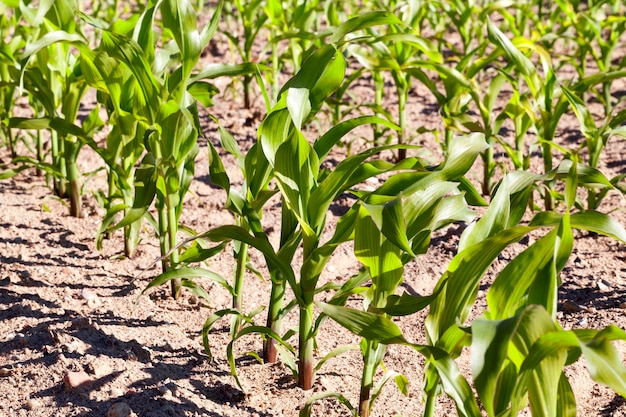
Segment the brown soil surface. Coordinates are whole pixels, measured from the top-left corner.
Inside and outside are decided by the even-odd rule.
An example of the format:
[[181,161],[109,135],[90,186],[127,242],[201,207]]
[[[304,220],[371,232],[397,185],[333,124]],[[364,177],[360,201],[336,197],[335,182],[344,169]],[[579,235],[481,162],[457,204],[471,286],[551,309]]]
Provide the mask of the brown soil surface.
[[[362,360],[357,349],[329,361],[318,373],[314,389],[306,392],[298,388],[284,364],[260,364],[247,353],[261,351],[261,339],[255,335],[246,336],[235,344],[238,370],[244,391],[238,390],[226,360],[229,320],[220,321],[209,336],[214,356],[212,362],[202,348],[201,328],[210,313],[230,305],[229,295],[219,286],[203,282],[212,297],[211,306],[186,292],[177,302],[170,298],[166,287],[156,288],[137,298],[158,271],[153,262],[158,255],[158,244],[146,228],[139,254],[133,260],[119,256],[123,247],[119,232],[105,242],[103,251],[96,250],[94,237],[103,213],[90,193],[102,185],[101,175],[86,182],[85,219],[68,218],[66,206],[53,197],[43,178],[35,176],[34,171],[26,171],[13,179],[0,182],[0,416],[105,416],[115,403],[126,402],[137,416],[296,416],[309,397],[324,391],[338,391],[357,404]],[[581,234],[562,276],[560,323],[566,328],[600,328],[612,323],[626,328],[626,254],[622,244],[606,238]],[[386,368],[403,372],[411,382],[410,396],[403,397],[391,382],[383,391],[374,409],[375,416],[419,416],[423,411],[421,392],[423,360],[409,348],[390,346],[385,361]],[[223,208],[224,192],[210,185],[205,142],[198,160],[196,178],[186,202],[181,222],[199,232],[233,220]],[[454,254],[462,226],[455,226],[437,233],[427,254],[406,266],[404,289],[419,294],[429,294]],[[589,379],[584,363],[578,363],[567,370],[576,393],[580,416],[626,416],[626,404],[620,397]],[[216,99],[215,115],[246,149],[254,139],[260,118],[258,110],[249,111],[240,109],[241,98],[229,96]],[[428,99],[430,94],[417,87],[411,97],[409,118],[417,126],[438,127],[438,117]],[[328,319],[318,337],[317,359],[340,345],[358,344],[358,339]],[[344,281],[359,268],[350,246],[339,248],[326,271],[325,280]],[[270,285],[250,274],[245,285],[245,311],[267,304]],[[624,141],[610,142],[602,169],[611,177],[623,172]],[[410,341],[424,342],[423,313],[395,320]],[[601,208],[626,225],[623,196],[612,193]],[[211,261],[207,267],[231,279],[234,263],[229,250]],[[262,220],[271,239],[278,239],[280,209],[276,203]],[[314,407],[315,415],[348,415],[347,409],[334,400],[324,400]],[[100,164],[96,156],[87,150],[80,155],[83,172],[93,172]],[[523,247],[519,245],[504,253],[496,262],[485,282]],[[455,415],[453,403],[441,397],[437,416]],[[73,389],[66,380],[85,371],[89,381]],[[206,138],[216,142],[216,127],[207,121]],[[431,136],[425,135],[419,141],[431,149],[438,149]],[[228,172],[235,178],[237,170],[232,159],[225,157]],[[460,359],[461,370],[470,377],[466,354]],[[342,211],[340,203],[327,214],[334,220]],[[474,317],[483,306],[485,287],[481,291]],[[263,257],[253,252],[251,261],[261,267]],[[367,88],[356,85],[354,94],[369,94]],[[295,325],[295,317],[289,316],[284,328]],[[568,128],[577,129],[578,125],[573,117]],[[344,156],[341,150],[331,156],[336,160]],[[265,320],[263,312],[258,317],[259,324]]]

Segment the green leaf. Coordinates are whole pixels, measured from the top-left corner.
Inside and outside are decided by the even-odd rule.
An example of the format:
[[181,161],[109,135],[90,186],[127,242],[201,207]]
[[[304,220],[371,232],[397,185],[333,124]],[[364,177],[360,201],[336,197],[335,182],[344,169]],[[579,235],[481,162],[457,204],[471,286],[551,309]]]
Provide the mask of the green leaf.
[[186,88],[186,81],[197,62],[202,49],[202,40],[200,35],[197,30],[196,12],[189,0],[164,0],[161,4],[161,14],[164,27],[170,30],[177,44],[181,54],[182,68],[182,78],[183,84],[182,88]]
[[27,44],[22,54],[22,72],[24,71],[26,62],[35,54],[47,47],[54,44],[62,42],[75,43],[84,43],[85,39],[81,36],[77,34],[67,32],[59,29],[58,31],[48,32],[40,38]]
[[156,175],[157,169],[155,165],[156,161],[153,155],[149,153],[143,157],[140,166],[135,170],[134,185],[135,189],[132,208],[126,212],[125,216],[116,224],[105,231],[109,232],[127,226],[139,220],[146,214],[156,195],[157,189],[157,177]]
[[[234,294],[234,290],[223,277],[216,273],[205,269],[192,267],[180,267],[180,268],[168,271],[162,274],[161,274],[151,281],[141,293],[142,296],[146,291],[153,287],[161,285],[171,280],[178,279],[206,278],[216,282],[224,287],[232,294]],[[188,285],[190,289],[194,285]]]
[[525,79],[534,97],[538,98],[540,93],[542,92],[543,84],[537,73],[534,63],[523,54],[500,30],[490,19],[487,24],[489,38],[492,42],[503,50],[509,60],[512,61],[515,66]]
[[248,74],[254,74],[260,68],[264,68],[263,66],[253,63],[243,63],[241,64],[209,64],[203,67],[201,71],[191,76],[189,80],[191,82],[196,82],[205,79],[212,79],[224,76],[229,77],[235,77]]
[[448,154],[442,166],[439,170],[445,180],[456,180],[467,172],[472,166],[478,154],[489,147],[483,134],[479,133],[472,133],[468,135],[453,138],[448,149]]
[[197,100],[205,107],[211,107],[213,104],[212,98],[220,91],[214,85],[207,82],[202,82],[201,81],[190,83],[186,90]]
[[326,99],[340,86],[344,79],[346,64],[344,57],[331,45],[325,45],[317,50],[305,60],[299,72],[292,78],[286,82],[279,92],[279,96],[293,88],[305,88],[309,90],[309,98],[311,110],[309,114],[309,118],[315,115],[319,110]]
[[230,190],[230,181],[225,169],[222,161],[217,151],[213,145],[210,141],[208,141],[209,157],[208,156],[209,166],[209,173],[211,182],[225,190],[228,193]]
[[506,229],[489,238],[467,248],[455,256],[450,263],[446,272],[441,278],[436,286],[435,291],[441,294],[432,302],[430,312],[426,320],[426,327],[428,336],[433,343],[437,342],[450,327],[465,321],[476,298],[480,280],[486,270],[496,257],[510,244],[516,242],[536,227],[517,226],[513,228]]
[[401,258],[401,250],[384,236],[374,218],[370,215],[370,211],[363,206],[360,210],[355,226],[354,245],[354,253],[358,260],[368,269],[373,285],[372,302],[375,307],[383,307],[389,295],[394,294],[397,287],[402,281],[403,265]]
[[434,346],[410,344],[409,345],[414,349],[425,357],[428,364],[433,366],[436,372],[436,376],[440,379],[444,391],[454,402],[456,406],[458,415],[465,417],[480,417],[482,414],[479,408],[473,391],[466,379],[461,374],[456,363],[447,352]]
[[351,416],[356,417],[359,415],[357,409],[352,406],[347,398],[340,393],[336,392],[329,392],[325,391],[314,395],[309,398],[305,403],[299,413],[299,417],[311,417],[311,409],[314,403],[320,400],[327,398],[334,398],[342,404],[347,407]]
[[511,210],[510,203],[510,193],[508,176],[505,176],[498,186],[496,193],[489,206],[485,214],[475,223],[470,224],[461,236],[459,243],[459,251],[477,243],[505,229],[509,223],[509,215]]
[[[227,225],[215,228],[200,234],[191,239],[204,238],[213,241],[220,241],[235,240],[249,245],[260,251],[265,257],[269,270],[279,270],[289,283],[295,294],[296,299],[301,300],[301,294],[296,284],[296,280],[294,272],[291,266],[276,254],[266,235],[252,236],[247,229],[237,226]],[[185,244],[188,241],[182,241],[179,245]]]
[[626,396],[626,371],[621,356],[611,343],[614,340],[626,340],[626,333],[622,330],[612,325],[600,331],[591,341],[585,343],[581,343],[580,347],[587,364],[587,369],[594,380],[608,386],[614,391],[622,396]]
[[493,320],[477,319],[472,324],[471,366],[475,386],[483,405],[489,416],[495,416],[502,411],[502,401],[508,406],[508,399],[499,399],[497,395],[503,389],[497,386],[505,379],[499,380],[500,374],[507,358],[510,340],[518,322],[518,318],[513,318],[506,320]]
[[103,31],[101,47],[110,56],[125,64],[132,73],[141,87],[140,92],[147,107],[151,118],[155,117],[158,106],[161,102],[161,95],[162,87],[155,78],[140,46],[130,38],[107,30]]
[[356,350],[360,349],[358,345],[343,345],[334,349],[327,354],[321,359],[320,359],[315,367],[315,371],[319,371],[327,361],[340,355],[348,351],[352,350]]
[[[613,186],[611,183],[601,171],[597,169],[581,163],[578,163],[576,170],[578,181],[581,184],[585,186],[595,188],[595,187],[602,188],[607,187],[612,188]],[[570,159],[564,159],[548,176],[554,175],[559,178],[566,178],[569,174],[571,170],[572,160]]]
[[547,265],[553,258],[556,243],[557,229],[552,232],[538,240],[532,245],[514,258],[497,276],[487,295],[487,300],[489,308],[489,317],[493,319],[502,319],[513,316],[526,307],[528,292],[535,280],[548,280],[552,278],[543,274]]
[[[622,242],[626,242],[626,230],[622,225],[609,215],[595,211],[589,210],[574,213],[570,215],[570,223],[572,228],[581,229],[611,237]],[[564,215],[553,212],[543,212],[537,214],[531,221],[530,226],[550,226],[559,224]]]
[[348,133],[355,128],[367,124],[378,124],[395,130],[399,130],[399,127],[394,123],[385,119],[375,116],[361,116],[356,118],[345,120],[333,126],[322,135],[314,144],[314,148],[320,160],[324,159],[333,147]]
[[[581,131],[586,138],[589,138],[597,135],[597,127],[592,115],[584,102],[570,90],[566,86],[561,86],[562,91],[572,107],[581,125]],[[589,150],[593,152],[594,148]]]
[[287,108],[296,128],[300,131],[302,128],[302,124],[307,117],[311,110],[311,105],[309,101],[309,90],[305,88],[291,88],[287,90],[286,103]]
[[392,295],[387,299],[387,303],[384,307],[380,308],[381,311],[392,316],[404,316],[413,314],[424,309],[429,306],[432,301],[436,298],[439,293],[434,293],[428,296],[422,296],[412,295],[405,292],[400,296]]
[[384,25],[400,24],[402,23],[392,12],[378,11],[369,12],[361,13],[357,16],[348,20],[340,25],[334,32],[330,40],[331,43],[336,43],[342,41],[345,36],[356,31],[368,28],[373,26]]
[[402,344],[407,343],[397,325],[390,320],[382,316],[377,314],[325,303],[316,302],[316,305],[327,315],[354,334],[371,341],[377,341],[383,344]]
[[201,33],[202,46],[206,47],[217,30],[220,22],[221,15],[223,8],[224,4],[224,0],[219,0],[216,8],[208,24],[204,28]]

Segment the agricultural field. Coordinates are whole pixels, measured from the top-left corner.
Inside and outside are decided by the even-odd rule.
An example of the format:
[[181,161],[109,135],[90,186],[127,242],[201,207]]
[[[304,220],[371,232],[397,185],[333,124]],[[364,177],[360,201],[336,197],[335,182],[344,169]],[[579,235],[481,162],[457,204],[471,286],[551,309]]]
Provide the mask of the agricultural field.
[[626,5],[621,1],[289,0],[138,0],[134,1],[0,0],[0,416],[451,416],[626,416],[626,198]]

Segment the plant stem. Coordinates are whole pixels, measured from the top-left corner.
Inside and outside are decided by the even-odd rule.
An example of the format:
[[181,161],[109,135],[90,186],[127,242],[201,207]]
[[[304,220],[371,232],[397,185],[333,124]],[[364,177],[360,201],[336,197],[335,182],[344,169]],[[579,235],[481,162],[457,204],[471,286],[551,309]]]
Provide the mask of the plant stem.
[[[141,226],[141,219],[129,225],[124,228],[124,253],[127,258],[133,258],[137,249],[139,241],[139,237]],[[133,195],[129,192],[132,190],[123,190],[125,203],[128,207],[132,207],[133,203]],[[131,209],[125,209],[125,215],[129,210]]]
[[[179,200],[178,196],[176,192],[168,192],[166,199],[167,213],[167,235],[168,245],[167,247],[168,251],[176,246],[177,242],[178,222],[176,211]],[[171,284],[172,296],[175,300],[179,298],[181,287],[181,280],[178,278],[171,280]],[[175,269],[179,262],[179,255],[177,250],[176,250],[170,254],[169,270]]]
[[[552,151],[551,147],[549,143],[542,143],[542,155],[544,163],[544,173],[547,173],[552,170]],[[553,186],[553,182],[550,182],[544,196],[545,210],[549,211],[553,209],[552,195],[550,194],[550,190]]]
[[[158,234],[159,238],[160,252],[162,255],[168,252],[167,227],[167,215],[165,207],[163,203],[157,197],[157,202],[156,206],[158,214]],[[169,261],[164,257],[161,261],[162,271],[164,273],[168,271],[169,267]]]
[[245,75],[243,79],[243,83],[244,103],[244,108],[246,109],[250,109],[251,105],[250,97],[251,83],[252,78],[248,75]]
[[52,160],[53,167],[59,171],[53,179],[54,189],[56,195],[61,198],[65,197],[67,192],[66,187],[66,171],[64,149],[64,142],[55,130],[51,130],[51,138]]
[[[398,79],[397,83],[398,83],[397,91],[398,95],[399,115],[399,127],[400,129],[398,133],[398,144],[401,145],[405,143],[406,127],[406,106],[408,98],[408,86],[405,79],[403,79],[401,74],[397,75]],[[401,147],[398,151],[397,163],[405,159],[406,159],[406,149]]]
[[[272,71],[271,69],[272,77],[271,89],[272,97],[272,103],[275,103],[277,101],[277,97],[279,90],[279,83],[280,63],[280,59],[278,49],[278,45],[272,48]],[[269,42],[273,42],[276,37],[275,30],[272,28],[270,31],[270,35]]]
[[[39,163],[44,162],[44,149],[43,132],[42,130],[38,130],[36,134],[36,140],[37,160]],[[43,171],[41,169],[37,169],[36,175],[38,176],[42,176],[43,175]]]
[[426,400],[424,412],[423,416],[426,417],[433,417],[434,415],[436,403],[437,396],[436,393],[436,388],[433,388],[432,390],[426,393]]
[[[378,72],[374,71],[372,74],[372,78],[374,83],[375,93],[374,102],[376,111],[376,115],[380,117],[385,117],[377,110],[382,108],[382,106],[384,95],[384,80],[382,76],[382,72]],[[373,130],[374,142],[376,145],[380,145],[379,141],[382,136],[382,131],[381,127],[377,124],[372,124]]]
[[7,140],[11,156],[13,158],[17,157],[17,151],[15,148],[14,138],[13,135],[12,130],[10,127],[6,129],[6,140]]
[[298,374],[298,384],[302,389],[307,390],[312,389],[314,377],[313,368],[313,361],[314,341],[313,337],[314,313],[314,291],[302,291],[303,304],[300,308],[299,337],[299,351]]
[[[242,311],[242,303],[243,299],[242,294],[243,285],[245,274],[245,268],[248,258],[248,245],[243,243],[236,243],[236,249],[237,265],[235,273],[234,282],[233,310]],[[241,318],[238,316],[233,316],[231,324],[231,337],[234,337],[238,333],[241,325]]]
[[376,358],[376,349],[373,341],[367,341],[366,350],[364,357],[364,366],[361,380],[361,384],[359,406],[359,417],[369,417],[370,411],[371,389],[372,391],[374,376],[377,367]]
[[[285,283],[281,276],[272,277],[272,285],[268,310],[267,323],[266,322],[268,328],[277,333],[280,331],[281,325],[281,316],[285,291]],[[268,338],[264,340],[263,353],[263,358],[265,363],[272,363],[276,362],[277,358],[276,342],[273,338]]]
[[493,146],[489,146],[482,154],[483,160],[483,173],[482,194],[486,196],[490,194],[491,190],[491,182],[492,168],[494,161],[494,153]]
[[70,202],[70,216],[77,217],[82,217],[82,204],[80,178],[80,172],[76,160],[76,153],[74,147],[78,145],[67,141],[63,141],[66,142],[64,147],[67,178],[69,184],[68,195]]

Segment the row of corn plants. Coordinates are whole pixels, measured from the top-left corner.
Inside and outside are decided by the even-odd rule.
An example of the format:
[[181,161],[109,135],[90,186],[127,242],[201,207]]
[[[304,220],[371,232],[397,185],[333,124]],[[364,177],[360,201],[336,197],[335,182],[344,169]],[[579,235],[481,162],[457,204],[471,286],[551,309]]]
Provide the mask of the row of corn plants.
[[[105,211],[97,243],[123,229],[125,256],[132,257],[140,243],[142,226],[151,226],[160,244],[162,271],[145,289],[170,282],[174,298],[183,287],[210,299],[202,284],[211,279],[232,293],[232,307],[210,313],[202,332],[206,351],[211,355],[211,329],[219,319],[232,318],[227,357],[237,384],[236,341],[253,333],[263,338],[262,362],[284,361],[303,390],[314,387],[316,373],[330,359],[354,347],[345,345],[316,358],[316,338],[329,318],[361,338],[363,365],[358,405],[350,403],[342,392],[322,392],[309,399],[300,414],[309,415],[315,402],[331,396],[344,404],[352,415],[369,416],[384,385],[392,379],[403,393],[409,392],[407,377],[383,366],[387,345],[406,345],[424,357],[424,416],[435,415],[438,395],[447,394],[461,416],[513,416],[528,406],[534,416],[575,415],[577,402],[563,368],[583,356],[593,378],[626,396],[626,371],[611,342],[626,339],[619,328],[563,330],[556,319],[561,273],[573,249],[575,228],[626,241],[626,229],[598,209],[610,190],[621,191],[623,175],[608,179],[600,170],[608,141],[623,137],[626,111],[613,85],[626,76],[619,51],[626,25],[621,1],[582,2],[561,0],[547,6],[541,2],[379,1],[352,2],[314,1],[220,1],[213,9],[184,0],[149,0],[124,9],[116,2],[95,2],[89,11],[73,0],[42,1],[8,0],[1,2],[0,106],[2,140],[13,160],[0,174],[5,179],[24,171],[45,174],[58,198],[69,197],[70,215],[80,216],[84,177],[76,164],[82,147],[91,147],[102,159],[108,188],[95,194]],[[264,117],[255,143],[245,152],[217,118],[219,137],[208,141],[210,180],[224,190],[233,223],[198,233],[180,224],[184,199],[193,180],[199,145],[201,108],[211,108],[218,90],[210,81],[224,75],[242,83],[242,106],[253,107],[254,88],[261,92]],[[430,296],[399,294],[406,266],[428,250],[432,233],[459,221],[467,223],[455,255]],[[500,252],[532,233],[541,236],[510,261],[488,287],[486,309],[479,318],[468,321],[487,271]],[[413,90],[419,84],[429,91],[439,110],[441,128],[431,132],[407,116]],[[352,249],[362,268],[360,272],[337,283],[321,279],[332,254],[342,245]],[[271,287],[266,306],[251,306],[242,298],[247,271],[268,275]],[[425,344],[417,344],[394,323],[393,317],[413,315],[426,309]],[[272,246],[260,222],[271,198],[280,199],[280,242]],[[197,264],[229,249],[237,261],[231,279]],[[228,63],[202,64],[199,57],[211,42],[223,42],[232,53]],[[227,174],[218,147],[234,157],[246,181],[236,188]],[[428,133],[440,143],[439,159],[423,160],[418,142]],[[572,147],[560,139],[565,118],[578,121],[580,139]],[[352,85],[370,79],[372,102],[357,102],[351,94]],[[365,125],[373,129],[361,149],[342,149]],[[472,375],[461,375],[456,362],[464,348],[471,351]],[[330,205],[349,196],[351,207],[337,219],[328,218]],[[289,314],[297,315],[298,328],[284,331],[282,323]],[[479,158],[483,167],[478,187],[469,179]],[[250,265],[251,248],[262,253],[265,265]],[[16,100],[26,101],[29,114],[14,115]],[[329,154],[349,153],[329,169]],[[84,110],[85,95],[95,90],[96,101]],[[375,177],[383,184],[372,190],[362,185]],[[541,170],[531,164],[539,150]],[[199,26],[197,11],[210,16]],[[487,206],[477,220],[474,206]],[[330,239],[322,234],[331,225]]]

